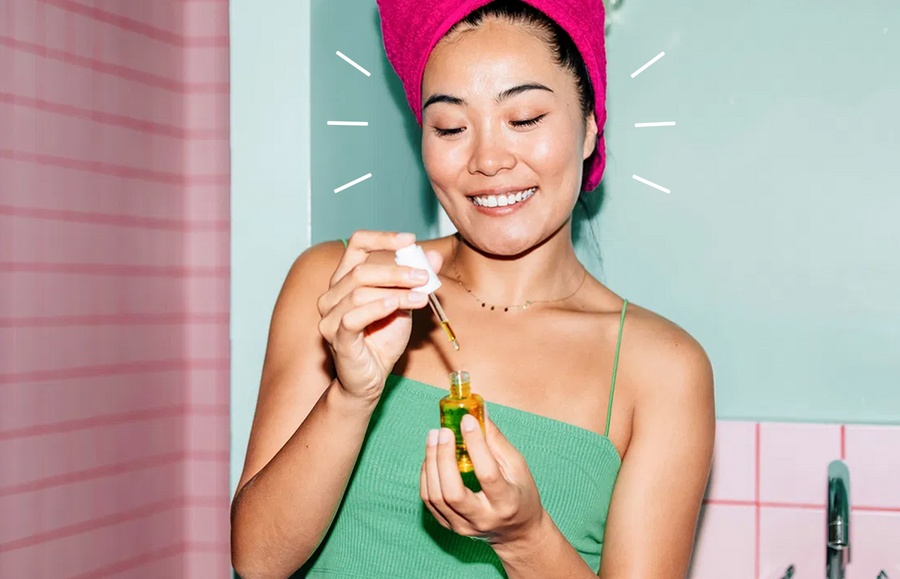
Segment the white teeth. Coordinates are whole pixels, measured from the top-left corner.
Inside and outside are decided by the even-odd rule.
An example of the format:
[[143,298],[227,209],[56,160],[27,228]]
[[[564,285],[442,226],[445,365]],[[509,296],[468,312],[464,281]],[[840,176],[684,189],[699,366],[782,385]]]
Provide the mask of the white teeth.
[[528,199],[536,192],[537,188],[535,187],[524,191],[497,196],[491,195],[485,196],[471,197],[473,203],[479,206],[494,207],[502,207],[514,204]]

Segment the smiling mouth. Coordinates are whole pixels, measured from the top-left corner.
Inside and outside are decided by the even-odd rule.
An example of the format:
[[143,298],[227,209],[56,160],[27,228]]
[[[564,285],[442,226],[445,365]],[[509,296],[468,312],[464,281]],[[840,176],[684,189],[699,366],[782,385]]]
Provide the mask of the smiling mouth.
[[525,201],[535,194],[538,188],[533,187],[526,190],[513,193],[512,192],[504,195],[486,195],[470,197],[470,199],[475,206],[490,208],[512,206]]

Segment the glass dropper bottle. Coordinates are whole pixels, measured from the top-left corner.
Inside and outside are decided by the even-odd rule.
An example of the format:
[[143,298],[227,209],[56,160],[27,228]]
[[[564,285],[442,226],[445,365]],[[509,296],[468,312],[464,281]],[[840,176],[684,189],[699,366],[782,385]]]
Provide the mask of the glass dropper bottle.
[[443,284],[434,271],[423,250],[418,244],[413,244],[395,251],[395,263],[399,265],[422,269],[428,272],[429,279],[427,283],[412,290],[427,293],[429,305],[446,333],[455,350],[460,350],[459,343],[447,317],[437,297],[434,293]]
[[477,493],[481,489],[474,471],[474,466],[469,455],[461,430],[461,421],[465,414],[472,414],[479,424],[483,435],[485,434],[485,404],[483,398],[476,393],[471,392],[470,374],[464,370],[456,370],[449,374],[450,387],[449,394],[440,400],[440,410],[441,426],[452,430],[455,436],[457,465],[465,486]]

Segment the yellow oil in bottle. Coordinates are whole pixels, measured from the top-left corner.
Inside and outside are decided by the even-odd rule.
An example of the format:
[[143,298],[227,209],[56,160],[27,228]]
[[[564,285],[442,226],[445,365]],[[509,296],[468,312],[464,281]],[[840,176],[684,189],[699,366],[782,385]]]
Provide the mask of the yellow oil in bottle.
[[450,394],[440,400],[441,426],[452,430],[455,436],[457,464],[465,485],[474,492],[479,492],[481,488],[474,473],[474,467],[469,456],[460,428],[462,417],[466,414],[471,414],[478,420],[483,434],[485,433],[484,416],[484,401],[480,395],[471,393],[470,378],[468,372],[462,370],[449,373],[450,383]]
[[441,324],[447,334],[449,339],[457,352],[460,348],[457,339],[448,321],[442,321]]

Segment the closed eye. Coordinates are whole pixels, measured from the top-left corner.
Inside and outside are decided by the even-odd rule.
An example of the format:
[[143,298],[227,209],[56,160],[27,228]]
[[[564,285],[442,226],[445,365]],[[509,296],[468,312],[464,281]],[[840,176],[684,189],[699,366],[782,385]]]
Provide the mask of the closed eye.
[[[546,114],[530,119],[521,121],[510,121],[510,124],[518,128],[533,126],[542,121]],[[462,132],[465,128],[443,129],[434,126],[435,133],[440,137],[457,135]]]
[[543,118],[546,114],[538,116],[532,119],[521,121],[511,121],[511,124],[516,127],[526,127],[535,125],[539,123]]
[[450,136],[458,134],[463,131],[463,128],[443,129],[435,127],[434,129],[437,135],[442,137],[445,136]]

